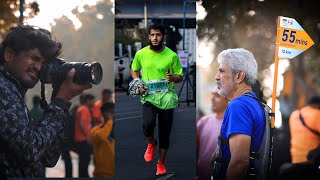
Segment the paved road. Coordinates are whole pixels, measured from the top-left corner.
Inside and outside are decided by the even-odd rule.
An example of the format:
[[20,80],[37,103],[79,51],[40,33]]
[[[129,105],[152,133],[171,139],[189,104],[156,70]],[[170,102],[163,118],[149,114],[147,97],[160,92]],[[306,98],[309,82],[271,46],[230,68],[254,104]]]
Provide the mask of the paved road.
[[[116,98],[115,126],[116,146],[116,179],[126,180],[129,179],[147,180],[154,179],[162,180],[169,179],[186,180],[191,179],[195,179],[196,175],[196,153],[195,118],[195,108],[194,103],[190,103],[190,107],[185,104],[187,103],[180,103],[180,107],[175,110],[173,126],[171,136],[170,148],[165,162],[168,174],[166,176],[158,177],[155,175],[156,169],[156,163],[158,156],[158,149],[156,152],[155,159],[150,163],[146,163],[143,157],[147,144],[142,131],[141,109],[141,105],[138,98],[129,97],[124,93],[117,93]],[[155,137],[157,134],[157,128],[155,131]]]

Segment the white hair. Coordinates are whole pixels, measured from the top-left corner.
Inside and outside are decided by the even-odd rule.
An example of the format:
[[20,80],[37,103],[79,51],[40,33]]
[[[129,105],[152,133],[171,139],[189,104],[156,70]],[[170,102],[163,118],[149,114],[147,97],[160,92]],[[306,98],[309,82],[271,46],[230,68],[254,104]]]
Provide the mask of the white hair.
[[249,85],[254,85],[257,79],[258,70],[257,63],[252,53],[242,48],[237,48],[235,49],[228,49],[223,51],[219,54],[217,58],[218,64],[222,63],[223,62],[232,69],[232,74],[234,75],[241,70],[245,72],[246,76],[245,78],[245,82]]

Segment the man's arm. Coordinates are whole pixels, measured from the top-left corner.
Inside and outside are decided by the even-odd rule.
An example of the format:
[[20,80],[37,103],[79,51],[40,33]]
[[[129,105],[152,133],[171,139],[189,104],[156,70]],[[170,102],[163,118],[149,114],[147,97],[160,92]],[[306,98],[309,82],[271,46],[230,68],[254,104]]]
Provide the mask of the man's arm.
[[[61,101],[67,102],[74,97],[82,93],[85,89],[89,89],[92,85],[91,84],[81,85],[77,84],[73,82],[73,77],[75,73],[75,72],[74,68],[68,73],[67,77],[60,87],[57,96],[60,100]],[[54,138],[44,151],[42,157],[41,156],[42,161],[46,167],[54,167],[56,164],[59,158],[64,145],[64,131],[60,131],[58,134],[57,138]],[[59,119],[63,119],[63,125],[67,119],[67,117],[62,116],[54,117],[50,117],[53,115],[49,114],[44,115],[47,116],[55,122]],[[65,107],[64,107],[62,102],[62,104],[57,101],[52,101],[51,104],[58,104],[58,105],[60,109],[65,111],[70,109]],[[47,126],[45,122],[44,124],[42,125]],[[62,114],[66,115],[65,113]]]
[[[87,88],[86,86],[74,85],[72,79],[74,75],[74,70],[73,73],[69,73],[63,86],[66,88],[65,93],[58,95],[62,95],[58,99],[56,98],[50,103],[39,124],[35,126],[30,124],[27,114],[25,110],[25,106],[18,95],[16,88],[7,83],[2,83],[3,85],[0,89],[0,127],[1,143],[7,144],[6,145],[3,150],[13,155],[21,162],[21,165],[35,163],[40,161],[44,162],[48,162],[48,164],[55,164],[59,157],[61,149],[57,146],[63,142],[63,131],[66,118],[66,111],[68,106],[66,102],[83,90]],[[69,99],[61,99],[63,98],[71,98]],[[56,144],[56,147],[51,146]]]
[[85,108],[80,108],[77,110],[76,119],[76,123],[79,123],[80,130],[82,134],[86,137],[87,141],[90,143],[91,138],[90,135],[90,124],[91,120],[90,119],[91,115],[89,109]]
[[178,75],[174,75],[174,82],[177,83],[181,82],[183,80],[183,76]]
[[63,150],[63,146],[64,144],[60,142],[63,141],[63,137],[62,137],[54,139],[52,142],[49,146],[49,147],[51,147],[44,151],[44,152],[41,159],[45,167],[54,167],[58,161],[60,157],[60,153],[56,153],[59,152],[61,152],[62,148]]
[[107,136],[108,137],[109,137],[112,131],[113,125],[113,121],[109,119],[109,120],[106,121],[103,127],[96,127],[93,129],[91,129],[91,131],[92,141],[96,141],[100,142],[105,140]]
[[135,71],[131,70],[131,75],[133,79],[139,78],[140,73],[138,72],[140,71]]
[[178,83],[182,81],[183,80],[183,76],[179,75],[173,75],[167,72],[166,75],[167,82],[171,82]]
[[88,129],[87,131],[88,127],[86,127],[85,120],[84,119],[80,119],[79,124],[80,122],[80,127],[81,131],[86,137],[89,142],[90,140],[90,135]]
[[228,180],[232,180],[237,179],[237,180],[246,179],[247,174],[249,166],[249,155],[250,151],[251,137],[247,135],[241,134],[232,134],[229,138],[229,146],[230,148],[231,158],[228,166],[226,179]]
[[[55,148],[50,146],[56,141],[62,141],[63,134],[64,122],[66,118],[66,115],[61,108],[56,105],[51,103],[48,107],[45,113],[43,118],[37,126],[34,126],[30,124],[26,113],[23,104],[19,102],[19,97],[16,96],[16,94],[7,94],[11,90],[6,90],[4,86],[0,91],[0,99],[1,97],[0,106],[0,125],[1,143],[6,144],[5,151],[11,154],[21,162],[21,165],[25,164],[29,164],[37,162],[42,161],[45,150]],[[17,101],[12,101],[12,99],[17,99]],[[53,161],[58,161],[59,157]],[[52,155],[51,157],[57,157]],[[60,154],[59,150],[57,153]]]

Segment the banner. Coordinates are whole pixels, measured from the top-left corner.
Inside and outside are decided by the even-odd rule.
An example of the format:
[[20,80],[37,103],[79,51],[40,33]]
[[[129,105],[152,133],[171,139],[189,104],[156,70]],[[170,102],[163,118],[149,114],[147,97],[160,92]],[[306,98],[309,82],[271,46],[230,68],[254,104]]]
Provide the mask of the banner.
[[186,50],[178,50],[178,54],[180,61],[180,62],[182,66],[182,68],[186,68],[188,67],[189,55],[188,51]]

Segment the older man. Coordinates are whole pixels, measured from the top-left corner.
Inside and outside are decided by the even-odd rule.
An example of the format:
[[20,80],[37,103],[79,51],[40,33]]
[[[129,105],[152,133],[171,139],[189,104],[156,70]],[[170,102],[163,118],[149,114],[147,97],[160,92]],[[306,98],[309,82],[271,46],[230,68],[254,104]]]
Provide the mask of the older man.
[[222,123],[219,141],[220,141],[220,150],[217,155],[216,162],[220,164],[219,168],[215,167],[214,177],[218,177],[220,179],[247,179],[249,174],[249,154],[253,151],[257,151],[259,146],[261,143],[264,130],[264,112],[259,103],[255,98],[248,96],[256,96],[252,91],[251,86],[257,81],[257,63],[251,52],[241,48],[236,49],[230,49],[222,51],[217,57],[219,66],[218,72],[215,77],[218,85],[218,93],[230,100],[230,102],[225,112],[224,119]]

